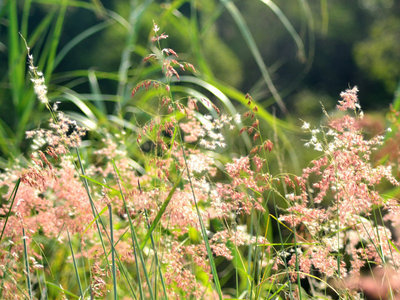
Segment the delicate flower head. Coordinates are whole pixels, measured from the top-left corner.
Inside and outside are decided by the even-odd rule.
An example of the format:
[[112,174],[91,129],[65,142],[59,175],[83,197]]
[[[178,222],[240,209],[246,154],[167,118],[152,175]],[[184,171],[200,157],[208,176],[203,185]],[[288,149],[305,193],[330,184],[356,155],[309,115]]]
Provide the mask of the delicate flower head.
[[304,122],[301,128],[304,130],[306,130],[310,129],[310,123],[306,122]]
[[354,86],[353,89],[348,89],[340,94],[342,100],[340,100],[338,106],[337,104],[338,109],[344,111],[348,109],[355,110],[355,109],[359,109],[361,108],[358,102],[358,99],[357,94],[358,90],[357,86]]
[[28,60],[30,65],[29,67],[32,78],[31,79],[34,85],[34,91],[38,98],[40,102],[47,105],[49,102],[49,100],[47,96],[47,87],[45,84],[45,80],[42,72],[37,70],[37,67],[34,66],[33,57],[33,56],[29,54],[29,47],[28,50]]
[[154,33],[157,33],[160,29],[158,25],[156,24],[154,20],[153,21],[153,29]]

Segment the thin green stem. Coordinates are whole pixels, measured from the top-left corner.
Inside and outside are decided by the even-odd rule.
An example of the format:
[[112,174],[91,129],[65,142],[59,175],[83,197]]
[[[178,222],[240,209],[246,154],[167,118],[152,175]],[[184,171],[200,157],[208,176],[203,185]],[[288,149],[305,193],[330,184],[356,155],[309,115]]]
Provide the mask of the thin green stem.
[[108,204],[109,215],[110,229],[110,233],[112,260],[112,267],[113,283],[114,299],[116,300],[118,299],[117,288],[117,281],[116,270],[115,257],[114,238],[113,228],[112,209],[111,204]]
[[83,291],[79,274],[78,267],[76,262],[74,253],[71,241],[70,236],[68,229],[67,228],[67,233],[69,244],[70,249],[72,257],[74,269],[76,277],[77,280],[80,293],[82,299],[84,299],[84,295]]
[[25,230],[23,226],[22,230],[23,236],[22,235],[24,252],[25,270],[25,274],[27,285],[29,296],[30,299],[33,299],[31,282],[30,271],[29,265],[28,252],[26,240],[28,238],[25,234]]

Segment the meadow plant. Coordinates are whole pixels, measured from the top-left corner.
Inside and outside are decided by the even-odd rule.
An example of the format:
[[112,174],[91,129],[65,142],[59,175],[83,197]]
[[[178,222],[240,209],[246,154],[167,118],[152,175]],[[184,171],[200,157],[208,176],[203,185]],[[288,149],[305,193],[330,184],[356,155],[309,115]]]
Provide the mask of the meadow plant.
[[[8,189],[3,199],[12,198],[14,184],[20,177],[21,183],[15,195],[15,205],[4,200],[2,205],[0,227],[5,228],[0,255],[1,297],[11,299],[17,297],[44,297],[55,277],[51,272],[52,261],[46,248],[51,240],[60,248],[70,245],[70,253],[66,259],[71,273],[75,270],[77,284],[64,288],[68,282],[62,278],[63,286],[56,288],[59,295],[66,292],[75,296],[104,298],[114,288],[114,297],[128,295],[132,298],[214,299],[233,296],[287,299],[325,296],[336,290],[336,297],[359,297],[368,289],[362,283],[368,270],[389,270],[397,277],[400,261],[399,242],[390,229],[399,226],[399,200],[383,197],[380,190],[389,184],[398,186],[399,182],[392,174],[390,159],[386,165],[374,163],[373,152],[384,143],[384,137],[377,135],[368,140],[362,132],[363,115],[358,101],[356,87],[343,92],[337,108],[343,115],[331,117],[327,114],[327,124],[318,129],[305,122],[302,128],[312,135],[306,145],[321,154],[298,176],[271,172],[268,161],[274,153],[274,143],[263,135],[257,115],[258,109],[250,95],[246,96],[249,110],[242,115],[228,116],[209,99],[175,95],[171,88],[180,78],[179,72],[197,72],[190,63],[180,61],[174,49],[160,47],[167,36],[154,24],[153,51],[144,61],[161,67],[163,80],[149,79],[136,84],[132,92],[132,101],[150,90],[156,90],[159,107],[151,119],[139,126],[135,136],[138,153],[130,153],[118,137],[106,136],[103,148],[88,150],[87,161],[82,161],[78,150],[87,131],[48,104],[47,89],[29,53],[29,61],[36,95],[53,112],[48,128],[28,131],[25,136],[33,141],[30,166],[16,166],[1,175],[0,186]],[[230,154],[221,159],[226,143],[227,131],[250,135],[255,146],[244,156]],[[260,234],[246,223],[255,216],[264,216],[270,223],[274,221],[280,238]],[[219,287],[224,270],[221,265],[228,266],[236,276],[233,293],[226,282]],[[286,207],[277,207],[275,216],[269,213],[271,194],[285,200]],[[390,281],[385,281],[387,289],[379,295],[395,295],[400,288]],[[24,249],[28,255],[29,265],[25,268],[21,262]],[[25,279],[35,289],[31,292],[22,288]],[[79,277],[87,279],[83,288]],[[304,280],[308,281],[309,289],[305,290]],[[133,163],[142,165],[140,171]]]
[[[361,277],[362,270],[376,266],[398,268],[400,256],[397,246],[399,241],[395,241],[390,228],[398,226],[398,200],[384,198],[379,192],[379,184],[384,181],[399,187],[399,182],[392,175],[392,165],[375,165],[371,155],[383,142],[384,136],[379,135],[367,140],[363,134],[361,124],[363,116],[357,97],[357,86],[342,93],[337,107],[340,112],[348,110],[354,114],[331,118],[328,114],[327,126],[319,129],[312,129],[308,123],[304,123],[303,128],[311,133],[311,138],[305,145],[321,152],[321,156],[311,162],[311,166],[304,169],[302,176],[296,176],[289,184],[294,192],[286,195],[288,202],[287,214],[279,217],[292,228],[297,228],[298,241],[307,243],[297,247],[296,254],[287,262],[292,271],[292,277],[300,276],[304,278],[314,271],[318,276],[326,281],[334,277],[346,280],[349,276],[354,280]],[[315,279],[310,279],[317,286]]]

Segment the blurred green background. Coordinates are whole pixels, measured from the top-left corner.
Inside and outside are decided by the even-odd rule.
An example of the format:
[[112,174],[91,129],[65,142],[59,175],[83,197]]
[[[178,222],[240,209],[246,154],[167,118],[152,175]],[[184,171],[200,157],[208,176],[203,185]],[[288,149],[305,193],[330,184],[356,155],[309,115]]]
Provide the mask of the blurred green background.
[[[358,85],[362,107],[368,111],[385,111],[393,100],[400,78],[400,1],[391,0],[337,1],[322,0],[318,1],[249,0],[243,1],[215,0],[179,0],[175,1],[127,0],[89,0],[85,1],[53,0],[1,0],[0,5],[0,66],[1,70],[0,95],[0,141],[1,167],[5,166],[8,159],[17,157],[27,149],[23,132],[37,127],[49,117],[44,106],[35,99],[26,69],[26,51],[20,33],[26,38],[39,68],[44,71],[51,101],[61,101],[60,110],[72,112],[83,124],[95,127],[112,121],[111,115],[119,116],[119,123],[126,121],[127,108],[134,104],[129,92],[141,79],[155,77],[156,68],[142,63],[142,58],[148,53],[149,39],[154,20],[169,36],[167,45],[178,53],[181,59],[192,63],[198,70],[196,77],[214,85],[219,84],[245,93],[249,92],[260,106],[284,119],[300,124],[299,118],[308,120],[319,119],[321,115],[320,101],[328,109],[333,108],[341,90]],[[276,104],[277,97],[281,98],[288,111]]]

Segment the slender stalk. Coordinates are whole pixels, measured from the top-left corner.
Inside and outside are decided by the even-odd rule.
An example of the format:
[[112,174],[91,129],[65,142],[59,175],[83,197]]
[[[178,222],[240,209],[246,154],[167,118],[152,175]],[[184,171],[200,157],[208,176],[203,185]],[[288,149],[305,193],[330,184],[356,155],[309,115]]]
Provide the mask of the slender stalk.
[[19,178],[16,183],[8,201],[9,203],[11,199],[11,202],[8,213],[7,214],[3,227],[0,237],[0,241],[1,241],[7,224],[10,214],[11,213],[15,198],[20,184],[21,179]]
[[29,296],[30,299],[33,299],[32,292],[31,280],[30,276],[30,272],[28,256],[27,244],[26,241],[25,230],[26,229],[22,228],[23,232],[23,238],[22,236],[23,242],[24,251],[25,269],[25,274],[27,285]]
[[112,265],[113,283],[114,299],[116,300],[118,299],[117,288],[116,268],[115,261],[115,256],[114,239],[113,226],[112,213],[112,209],[111,204],[108,204],[109,215],[110,229],[111,248],[112,258]]
[[[148,287],[150,296],[150,299],[154,299],[152,288],[149,278],[147,270],[142,253],[137,238],[136,232],[134,228],[126,202],[125,197],[122,190],[122,186],[121,186],[119,173],[114,161],[112,161],[113,167],[116,174],[116,179],[118,183],[119,188],[121,197],[123,201],[125,210],[128,217],[130,229],[131,229],[131,235],[135,256],[135,260],[137,268],[138,276],[138,280],[140,280],[140,274],[139,272],[136,254],[136,250],[137,248],[137,253],[141,262]],[[143,293],[142,289],[140,289],[141,299],[143,299]]]
[[84,299],[84,295],[83,291],[79,274],[78,269],[78,267],[75,258],[74,252],[73,250],[71,241],[70,236],[68,229],[67,228],[67,233],[69,244],[70,249],[72,257],[75,273],[79,288],[80,294],[82,299]]
[[[87,193],[91,207],[93,216],[95,218],[99,215],[96,213],[96,209],[89,189],[88,183],[85,177],[81,177],[83,181],[85,189]],[[101,218],[97,219],[96,220],[96,225],[98,233],[102,246],[105,257],[107,262],[107,266],[109,267],[109,263],[107,253],[102,235],[99,224],[100,221],[101,223]],[[78,148],[75,148],[77,154],[78,160],[78,161],[82,175],[86,176],[83,166]],[[102,224],[104,229],[106,227]]]
[[[160,262],[158,258],[157,249],[156,250],[154,239],[152,234],[151,233],[150,237],[152,245],[153,250],[155,255],[156,264],[158,269],[161,282],[163,289],[164,295],[164,299],[168,299],[166,288],[163,275],[162,273],[161,266]],[[150,226],[147,212],[145,209],[145,215],[148,228],[149,230]]]
[[206,248],[209,259],[210,264],[213,277],[215,286],[218,294],[219,299],[222,300],[222,293],[217,271],[214,260],[213,255],[211,248],[209,244],[207,233],[204,225],[198,205],[196,195],[195,195],[193,186],[190,173],[184,148],[183,147],[183,143],[181,135],[179,131],[179,135],[181,143],[180,144],[185,164],[185,168],[186,168],[188,174],[188,178],[192,194],[193,199],[198,217],[201,229],[202,236],[205,243]]

